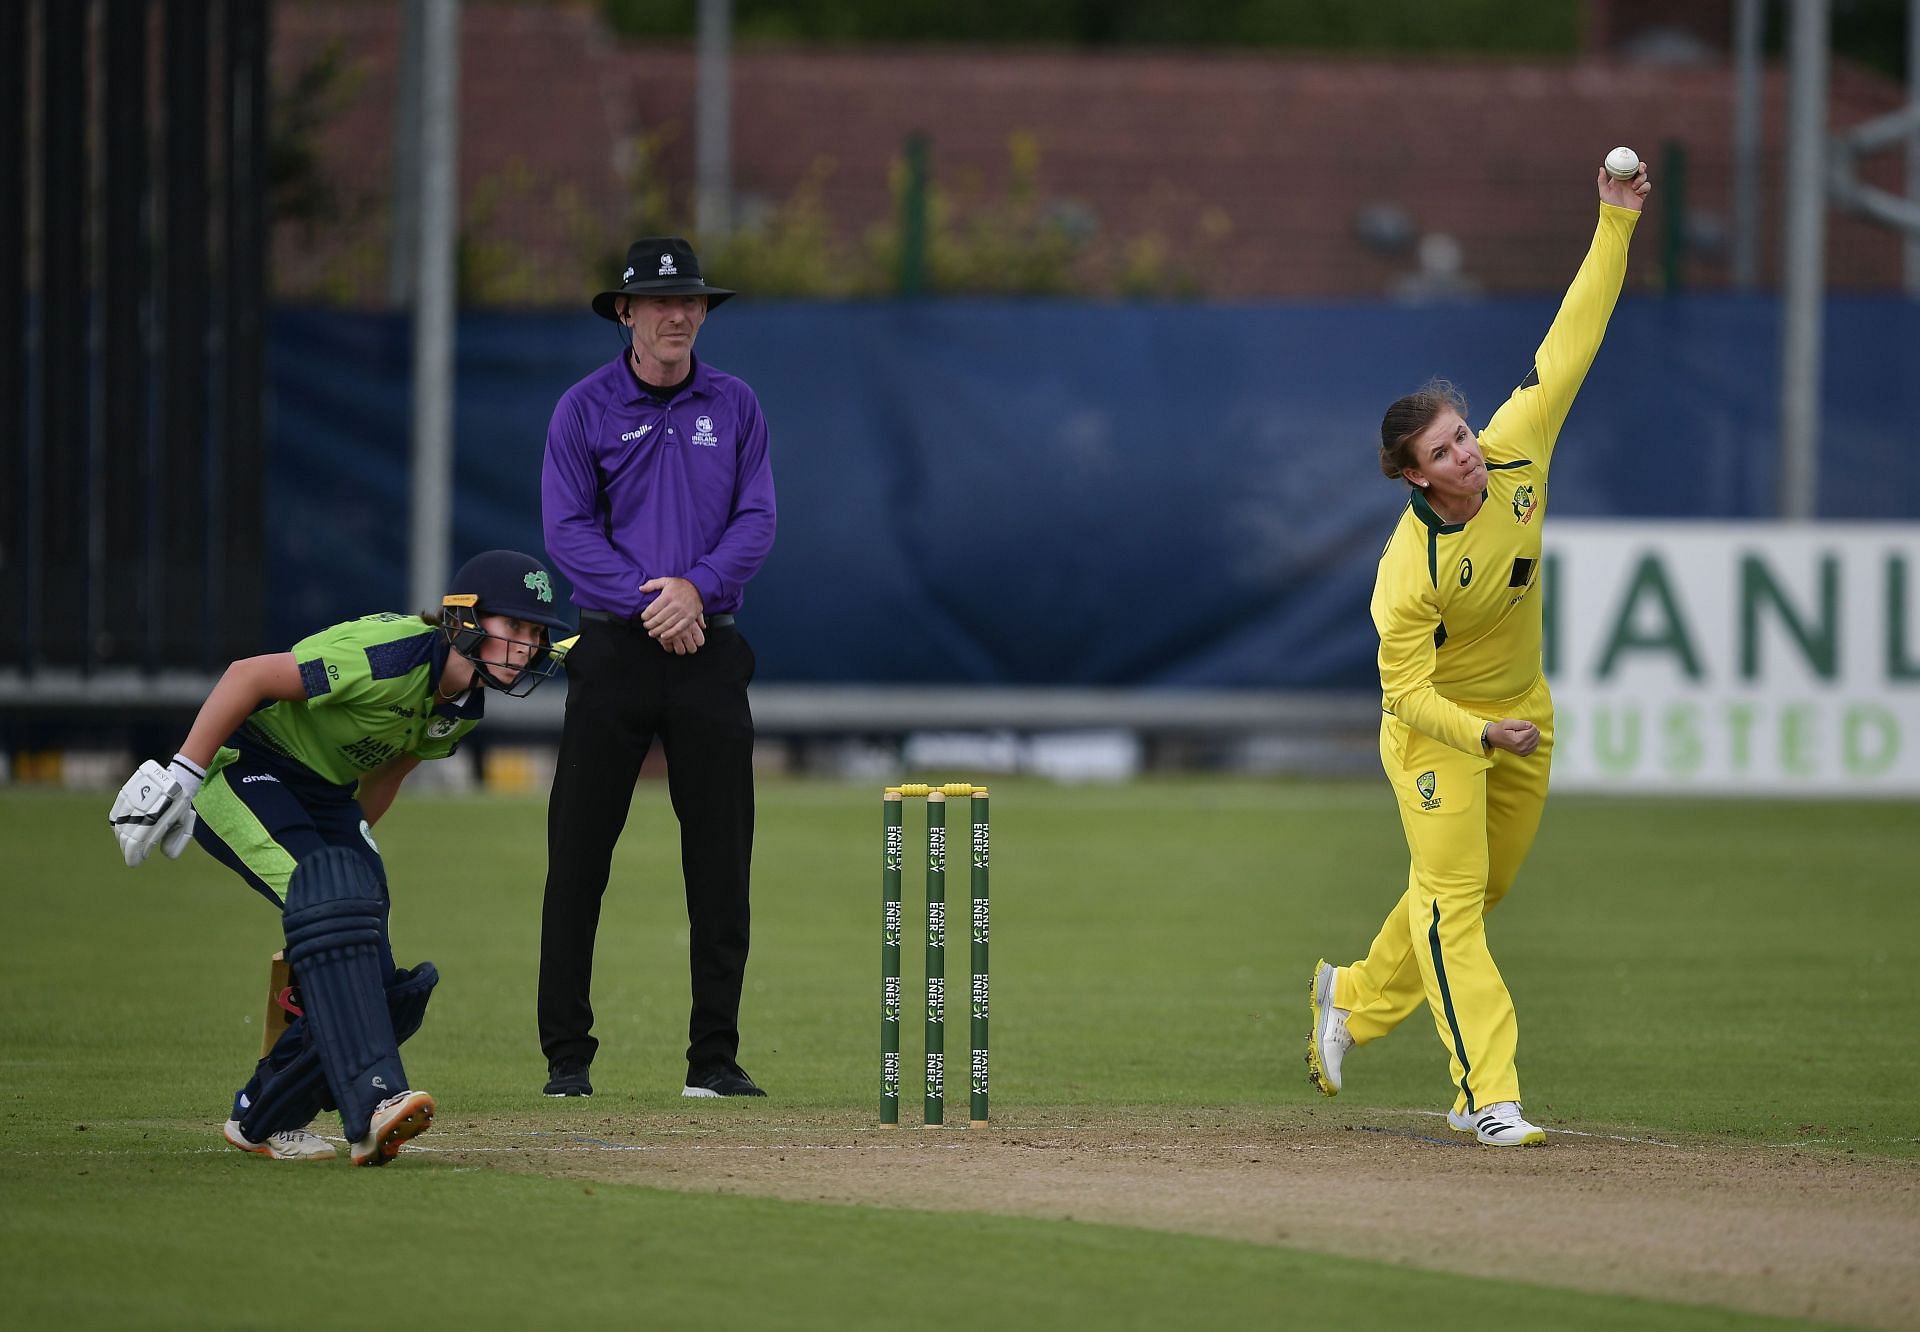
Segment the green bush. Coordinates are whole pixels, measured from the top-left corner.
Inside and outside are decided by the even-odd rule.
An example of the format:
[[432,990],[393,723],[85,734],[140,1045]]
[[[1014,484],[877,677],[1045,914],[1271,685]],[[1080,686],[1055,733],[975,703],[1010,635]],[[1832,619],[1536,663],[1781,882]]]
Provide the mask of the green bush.
[[[1159,232],[1111,233],[1090,210],[1074,201],[1049,196],[1043,188],[1039,143],[1032,133],[1017,132],[1008,140],[1008,179],[1004,191],[992,195],[978,185],[948,186],[935,177],[927,186],[923,290],[926,295],[1032,295],[1190,296],[1197,290],[1192,277],[1167,262],[1173,244]],[[622,233],[590,228],[587,264],[595,280],[618,269],[628,241],[641,234],[687,235],[702,256],[703,271],[723,285],[772,297],[845,298],[889,296],[900,292],[908,172],[903,157],[889,165],[891,210],[852,241],[828,213],[824,200],[835,166],[829,159],[814,163],[788,199],[750,214],[726,236],[702,236],[692,222],[690,204],[656,180],[646,166],[658,149],[657,140],[644,145],[634,200]],[[1227,233],[1231,224],[1218,208],[1198,211],[1194,236],[1182,241],[1188,254]]]

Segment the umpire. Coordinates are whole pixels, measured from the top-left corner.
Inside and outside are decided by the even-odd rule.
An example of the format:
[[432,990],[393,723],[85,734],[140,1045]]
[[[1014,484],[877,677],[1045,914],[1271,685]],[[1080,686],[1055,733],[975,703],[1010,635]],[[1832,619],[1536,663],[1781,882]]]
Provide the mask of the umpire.
[[690,933],[691,1009],[685,1097],[763,1096],[738,1063],[738,1015],[750,934],[749,887],[754,818],[753,725],[747,692],[756,659],[735,621],[744,589],[770,551],[777,523],[766,424],[750,386],[694,357],[693,345],[708,312],[735,293],[705,284],[689,243],[669,236],[632,244],[619,286],[594,297],[594,312],[622,326],[623,354],[564,393],[550,421],[541,476],[546,549],[573,586],[582,631],[567,660],[569,683],[564,729],[549,807],[549,868],[543,908],[538,1019],[551,1096],[591,1096],[589,1069],[597,1049],[589,989],[600,904],[643,761],[656,736],[664,746],[671,802],[678,818]]

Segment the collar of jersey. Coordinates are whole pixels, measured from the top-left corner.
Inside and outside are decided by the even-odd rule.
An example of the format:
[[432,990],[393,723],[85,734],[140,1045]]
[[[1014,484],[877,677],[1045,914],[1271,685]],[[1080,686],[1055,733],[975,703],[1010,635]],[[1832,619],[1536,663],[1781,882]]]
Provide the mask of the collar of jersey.
[[[635,404],[647,400],[659,402],[643,388],[640,381],[631,369],[628,353],[624,351],[617,363],[624,386],[623,401],[629,404]],[[695,354],[689,353],[693,370],[685,388],[670,401],[706,394],[708,390],[708,377],[704,365]]]
[[[1428,528],[1437,534],[1452,534],[1464,530],[1466,522],[1448,524],[1433,510],[1424,492],[1416,490],[1411,494],[1410,505],[1413,511]],[[1485,488],[1480,494],[1484,505],[1489,493]]]

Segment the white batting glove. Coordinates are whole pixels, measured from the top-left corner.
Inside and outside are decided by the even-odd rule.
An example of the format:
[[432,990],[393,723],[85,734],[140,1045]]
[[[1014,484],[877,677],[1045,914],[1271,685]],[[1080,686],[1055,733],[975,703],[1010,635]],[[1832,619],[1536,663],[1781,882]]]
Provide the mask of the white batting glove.
[[139,866],[157,844],[169,859],[178,859],[191,839],[197,819],[191,804],[206,774],[191,761],[178,754],[167,768],[147,759],[120,790],[110,812],[110,822],[128,867]]

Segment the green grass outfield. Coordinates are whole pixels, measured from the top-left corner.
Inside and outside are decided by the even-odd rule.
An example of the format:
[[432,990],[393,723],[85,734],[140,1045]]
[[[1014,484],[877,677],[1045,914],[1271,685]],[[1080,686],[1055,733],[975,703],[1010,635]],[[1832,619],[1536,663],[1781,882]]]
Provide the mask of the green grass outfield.
[[[1422,1326],[1712,1327],[1757,1325],[1751,1316],[1435,1273],[1246,1243],[1083,1223],[781,1202],[460,1167],[419,1153],[384,1171],[277,1167],[219,1146],[214,1129],[257,1048],[265,958],[279,940],[274,913],[200,852],[127,871],[104,822],[109,796],[0,789],[0,1249],[0,1316],[14,1326],[253,1326],[404,1321],[425,1326],[664,1326],[668,1318],[775,1327],[953,1326],[1158,1328],[1240,1317],[1265,1327],[1352,1316]],[[1920,816],[1911,805],[1598,799],[1555,798],[1528,870],[1489,928],[1522,1018],[1521,1066],[1530,1108],[1552,1125],[1913,1158],[1920,1133]],[[1310,1103],[1299,1060],[1308,967],[1357,955],[1405,881],[1404,850],[1384,783],[1305,784],[1190,779],[1074,789],[1019,781],[994,787],[993,1001],[995,1106],[1247,1108]],[[407,1068],[461,1122],[577,1114],[581,1103],[545,1102],[532,1015],[545,833],[543,799],[404,797],[377,832],[394,887],[396,955],[436,960],[445,978]],[[743,1064],[787,1107],[870,1122],[877,1091],[878,789],[785,780],[762,784]],[[603,915],[595,995],[602,1041],[594,1116],[674,1111],[686,1014],[685,919],[665,788],[650,783],[634,806]],[[1367,1104],[1439,1110],[1449,1101],[1443,1052],[1424,1019],[1364,1053]],[[950,1117],[965,1113],[964,1002],[949,1021]],[[915,937],[920,809],[908,820],[908,941]],[[948,974],[965,978],[964,931],[955,930]],[[918,1021],[907,1021],[905,1068],[916,1070]],[[949,898],[967,891],[958,855]]]

